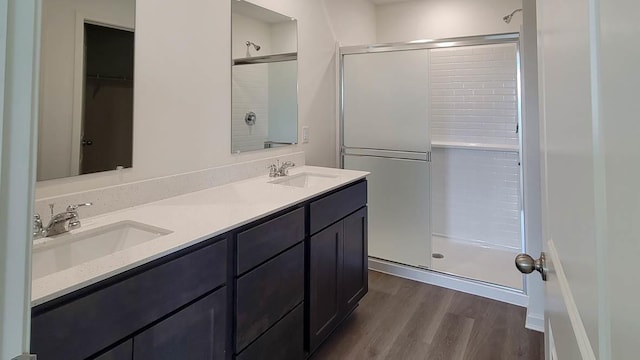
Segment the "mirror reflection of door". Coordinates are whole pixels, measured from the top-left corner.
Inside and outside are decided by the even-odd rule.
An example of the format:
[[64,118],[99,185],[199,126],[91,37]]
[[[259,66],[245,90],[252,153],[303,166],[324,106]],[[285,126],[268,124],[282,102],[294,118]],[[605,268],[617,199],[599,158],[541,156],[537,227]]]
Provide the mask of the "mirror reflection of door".
[[132,166],[133,118],[134,32],[100,25],[85,23],[85,73],[84,100],[82,126],[82,144],[80,158],[80,174],[85,174],[115,169],[119,167],[127,168]]

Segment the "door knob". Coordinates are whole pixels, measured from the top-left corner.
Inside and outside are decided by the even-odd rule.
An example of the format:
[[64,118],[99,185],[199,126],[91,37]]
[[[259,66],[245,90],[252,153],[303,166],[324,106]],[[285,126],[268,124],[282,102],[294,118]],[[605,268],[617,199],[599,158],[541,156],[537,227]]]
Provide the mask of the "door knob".
[[535,260],[528,254],[520,254],[516,256],[515,261],[516,268],[523,274],[531,274],[534,270],[540,273],[543,281],[546,281],[547,275],[546,261],[544,252],[542,252],[539,259]]

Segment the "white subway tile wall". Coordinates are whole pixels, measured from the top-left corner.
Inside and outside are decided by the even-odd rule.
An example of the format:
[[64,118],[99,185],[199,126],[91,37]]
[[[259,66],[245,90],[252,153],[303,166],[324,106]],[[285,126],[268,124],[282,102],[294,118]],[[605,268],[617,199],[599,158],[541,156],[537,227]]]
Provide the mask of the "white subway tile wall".
[[432,233],[456,240],[474,242],[484,246],[505,249],[521,249],[521,209],[519,154],[515,152],[475,149],[472,144],[519,146],[517,130],[517,61],[515,44],[500,44],[432,50],[431,54],[430,71],[431,85],[430,90],[432,142],[466,142],[470,147],[464,149],[432,148]]
[[476,150],[436,148],[432,151],[432,230],[434,234],[441,235],[457,240],[476,242],[484,246],[506,249],[521,249],[520,212],[520,185],[518,159],[518,154],[514,152],[484,151]]
[[474,143],[518,145],[517,122],[517,78],[516,53],[517,49],[515,44],[500,44],[496,45],[470,46],[457,48],[435,49],[431,51],[430,69],[431,89],[431,125],[433,141],[450,141]]
[[[232,103],[232,152],[238,151],[242,152],[255,150],[264,148],[264,143],[268,138],[269,123],[268,64],[255,64],[253,65],[247,65],[233,66],[232,71],[232,92],[233,96]],[[251,126],[247,125],[245,121],[245,114],[250,111],[255,113],[257,117],[255,125]]]

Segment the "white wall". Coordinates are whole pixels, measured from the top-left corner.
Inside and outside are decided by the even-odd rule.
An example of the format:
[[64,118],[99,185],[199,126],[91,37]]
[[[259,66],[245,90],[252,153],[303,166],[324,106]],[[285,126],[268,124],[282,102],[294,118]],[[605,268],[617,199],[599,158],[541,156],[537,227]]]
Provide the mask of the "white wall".
[[283,53],[296,52],[298,43],[297,31],[297,21],[289,21],[287,22],[273,24],[270,26],[271,36],[271,50],[273,54]]
[[134,28],[135,0],[43,0],[42,5],[42,32],[40,88],[40,107],[38,163],[38,179],[59,178],[77,174],[78,169],[72,169],[71,155],[74,97],[74,79],[76,35],[76,14],[81,14],[91,19],[98,19],[110,23],[125,24],[129,28]]
[[324,0],[335,37],[339,41],[341,46],[371,44],[376,42],[376,6],[367,0]]
[[521,14],[516,14],[510,24],[503,22],[502,17],[523,6],[521,0],[421,0],[384,4],[377,6],[376,16],[377,32],[377,42],[382,43],[407,41],[421,39],[437,39],[466,36],[513,32],[518,32],[522,21]]
[[237,155],[231,155],[231,59],[230,32],[231,4],[227,1],[192,0],[187,7],[183,2],[170,1],[136,0],[136,57],[133,168],[124,170],[38,183],[37,198],[180,173],[304,150],[308,164],[335,167],[335,98],[336,94],[335,71],[335,43],[322,0],[254,0],[255,4],[298,19],[299,33],[299,128],[307,125],[310,129],[310,143],[296,146]]

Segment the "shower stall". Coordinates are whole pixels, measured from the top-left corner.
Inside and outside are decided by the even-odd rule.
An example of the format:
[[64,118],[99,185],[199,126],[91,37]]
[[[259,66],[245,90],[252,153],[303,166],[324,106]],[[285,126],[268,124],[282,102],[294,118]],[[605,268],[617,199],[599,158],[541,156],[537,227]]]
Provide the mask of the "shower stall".
[[344,47],[340,49],[341,87],[341,156],[343,168],[369,171],[369,256],[372,261],[424,272],[441,274],[508,290],[523,291],[523,278],[513,267],[514,256],[524,251],[521,152],[519,34],[499,34],[489,36],[416,41],[406,43]]

